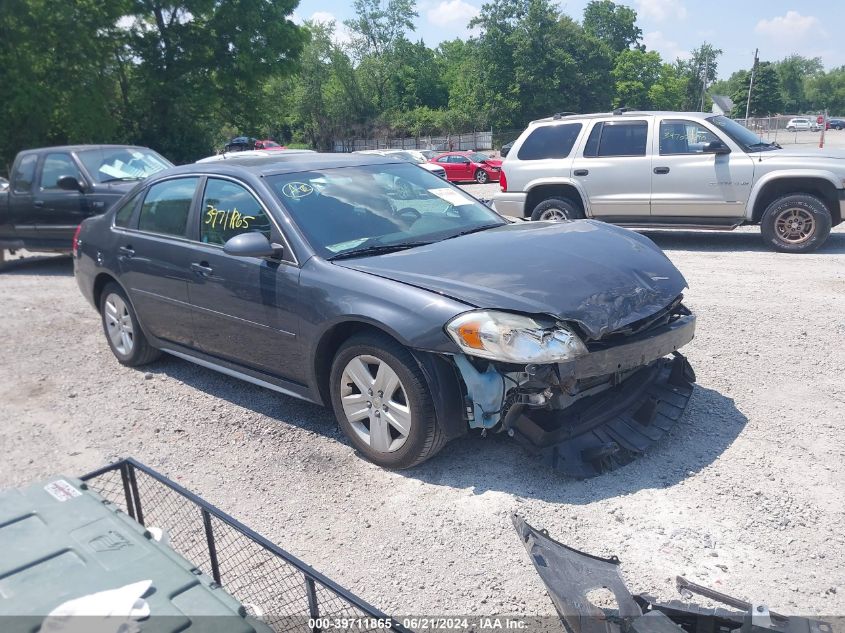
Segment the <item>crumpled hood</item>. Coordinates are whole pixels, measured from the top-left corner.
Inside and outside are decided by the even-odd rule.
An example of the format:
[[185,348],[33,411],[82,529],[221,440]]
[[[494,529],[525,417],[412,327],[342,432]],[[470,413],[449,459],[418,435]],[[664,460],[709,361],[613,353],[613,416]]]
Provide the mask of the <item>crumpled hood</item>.
[[570,222],[520,222],[391,254],[336,261],[335,264],[427,289],[478,308],[507,310],[531,314],[548,314],[563,320],[576,322],[593,340],[657,312],[674,300],[687,285],[683,276],[651,240],[634,232],[593,220]]

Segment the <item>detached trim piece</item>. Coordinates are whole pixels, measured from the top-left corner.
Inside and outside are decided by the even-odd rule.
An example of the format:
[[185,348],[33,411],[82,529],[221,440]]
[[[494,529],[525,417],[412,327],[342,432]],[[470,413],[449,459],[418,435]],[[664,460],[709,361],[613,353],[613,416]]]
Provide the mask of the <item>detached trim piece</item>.
[[570,476],[581,478],[591,477],[629,463],[665,436],[681,418],[692,395],[695,374],[684,356],[676,351],[672,358],[661,358],[631,376],[618,385],[598,395],[582,399],[563,411],[526,411],[512,425],[515,439],[524,445],[529,452],[541,455],[548,465]]
[[[679,578],[678,588],[687,600],[694,592],[719,603],[743,610],[735,611],[722,608],[707,608],[676,600],[661,602],[645,594],[631,595],[619,571],[620,561],[616,556],[602,558],[578,551],[552,539],[546,530],[536,530],[517,514],[511,514],[512,522],[568,631],[576,633],[671,633],[736,631],[744,633],[833,633],[833,628],[829,622],[804,617],[784,616],[771,611],[763,604],[752,604]],[[589,600],[590,591],[604,588],[611,590],[617,605],[597,605]]]

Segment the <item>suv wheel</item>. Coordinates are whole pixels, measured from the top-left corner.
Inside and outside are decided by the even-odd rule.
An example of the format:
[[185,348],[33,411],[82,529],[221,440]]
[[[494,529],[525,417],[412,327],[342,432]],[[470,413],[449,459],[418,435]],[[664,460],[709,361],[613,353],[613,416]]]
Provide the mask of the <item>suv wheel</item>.
[[103,327],[109,345],[113,353],[120,363],[129,366],[138,366],[146,364],[158,358],[161,352],[150,345],[141,328],[133,308],[122,288],[115,283],[109,283],[103,289],[100,300],[100,309]]
[[761,231],[765,242],[776,250],[783,252],[802,253],[813,251],[826,241],[831,229],[831,214],[823,202],[815,196],[804,194],[792,194],[780,198],[771,203],[761,218]]
[[392,339],[374,334],[363,334],[351,338],[342,345],[333,362],[330,379],[332,405],[340,427],[358,451],[371,461],[382,467],[398,469],[410,468],[432,457],[446,444],[445,437],[437,421],[430,392],[418,364],[407,349]]
[[583,216],[580,210],[570,199],[556,198],[549,198],[539,203],[534,209],[531,215],[531,220],[538,221],[562,221],[582,218]]
[[482,169],[478,169],[475,173],[475,179],[477,183],[481,184],[485,184],[489,182],[490,178],[486,171]]

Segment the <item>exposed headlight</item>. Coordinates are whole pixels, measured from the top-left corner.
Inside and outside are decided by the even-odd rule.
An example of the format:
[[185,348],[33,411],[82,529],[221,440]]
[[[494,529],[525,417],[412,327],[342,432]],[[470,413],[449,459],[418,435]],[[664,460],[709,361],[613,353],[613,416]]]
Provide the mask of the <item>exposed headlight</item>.
[[505,312],[483,310],[461,314],[446,325],[446,330],[463,352],[469,355],[505,362],[518,363],[546,363],[566,361],[587,353],[586,347],[576,334],[559,325],[544,325],[529,317]]

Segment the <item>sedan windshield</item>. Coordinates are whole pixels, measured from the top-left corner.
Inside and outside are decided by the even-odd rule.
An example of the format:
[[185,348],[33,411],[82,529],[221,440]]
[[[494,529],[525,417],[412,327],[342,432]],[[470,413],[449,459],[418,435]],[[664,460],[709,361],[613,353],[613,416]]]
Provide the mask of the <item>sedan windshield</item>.
[[413,247],[505,224],[503,218],[461,190],[429,172],[411,164],[386,164],[336,168],[272,176],[267,179],[276,194],[316,252],[326,258],[350,257]]
[[107,148],[79,151],[79,157],[89,173],[98,183],[103,183],[115,181],[130,181],[143,179],[158,172],[173,166],[168,160],[155,152],[146,148],[130,147],[122,148]]
[[724,116],[719,115],[706,119],[711,123],[715,125],[735,142],[743,148],[746,152],[781,148],[777,144],[765,142],[756,134],[742,125]]

